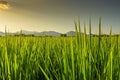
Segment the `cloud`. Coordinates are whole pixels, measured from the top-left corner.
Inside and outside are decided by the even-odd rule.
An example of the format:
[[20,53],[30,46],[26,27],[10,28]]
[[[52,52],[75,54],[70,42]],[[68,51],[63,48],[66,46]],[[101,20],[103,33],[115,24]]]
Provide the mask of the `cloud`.
[[3,10],[7,10],[11,7],[10,6],[7,1],[1,0],[0,1],[0,9]]

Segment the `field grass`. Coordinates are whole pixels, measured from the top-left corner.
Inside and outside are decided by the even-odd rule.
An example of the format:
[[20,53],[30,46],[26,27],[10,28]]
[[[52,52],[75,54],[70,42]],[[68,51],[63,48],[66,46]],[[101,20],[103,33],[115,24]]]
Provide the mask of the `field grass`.
[[[84,30],[84,35],[78,34],[81,32],[80,25],[80,20],[78,20],[78,22],[74,21],[76,30],[76,36],[74,37],[21,37],[23,36],[15,37],[16,36],[12,37],[7,36],[3,37],[0,38],[0,80],[120,80],[120,41],[120,37],[118,36],[112,36],[112,29],[111,29],[109,38],[108,36],[101,37],[101,20],[100,18],[99,31],[99,37],[92,37],[90,34],[88,37],[86,34],[86,27]],[[90,26],[89,33],[91,34],[91,19],[89,25]]]

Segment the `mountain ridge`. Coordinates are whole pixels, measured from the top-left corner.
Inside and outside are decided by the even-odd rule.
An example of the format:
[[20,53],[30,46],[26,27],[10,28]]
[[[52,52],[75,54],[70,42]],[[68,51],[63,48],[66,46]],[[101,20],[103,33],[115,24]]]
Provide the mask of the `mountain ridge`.
[[[56,31],[43,31],[41,32],[33,31],[21,30],[23,31],[18,31],[13,33],[9,32],[8,35],[14,35],[12,36],[16,35],[20,35],[20,34],[24,35],[28,35],[41,36],[61,36],[61,34],[66,34],[68,36],[75,36],[75,31],[69,31],[65,33],[61,33]],[[5,33],[4,32],[0,32],[0,36],[5,36]]]

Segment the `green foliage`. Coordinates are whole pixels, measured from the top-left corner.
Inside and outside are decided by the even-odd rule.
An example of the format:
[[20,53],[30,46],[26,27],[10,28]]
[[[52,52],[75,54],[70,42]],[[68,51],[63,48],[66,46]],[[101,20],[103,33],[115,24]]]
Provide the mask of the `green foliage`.
[[112,28],[110,31],[110,35],[108,38],[107,36],[101,37],[101,19],[100,17],[99,30],[99,36],[97,37],[93,37],[91,33],[91,27],[92,27],[91,23],[91,19],[90,17],[89,25],[90,29],[89,34],[91,35],[87,36],[86,31],[86,25],[84,25],[84,35],[81,35],[81,32],[80,19],[78,19],[78,24],[75,20],[74,23],[75,23],[76,35],[75,37],[24,37],[20,36],[16,37],[9,36],[0,38],[0,80],[51,80],[113,80],[120,80],[120,67],[119,69],[120,63],[120,37],[118,36],[112,36]]

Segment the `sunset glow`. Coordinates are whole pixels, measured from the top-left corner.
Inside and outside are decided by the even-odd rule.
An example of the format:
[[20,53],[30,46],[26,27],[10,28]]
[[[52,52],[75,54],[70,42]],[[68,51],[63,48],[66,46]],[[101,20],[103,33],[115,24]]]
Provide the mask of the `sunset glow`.
[[101,15],[102,19],[102,24],[103,32],[108,33],[111,25],[113,26],[113,32],[115,33],[119,33],[120,31],[119,32],[120,26],[119,28],[120,22],[120,9],[119,11],[120,4],[119,6],[120,1],[114,0],[115,1],[109,0],[56,0],[58,1],[54,0],[0,0],[0,31],[4,32],[4,28],[6,24],[8,30],[11,32],[15,32],[21,30],[21,29],[31,31],[40,31],[38,32],[45,31],[51,31],[66,32],[70,31],[75,30],[74,27],[73,21],[78,18],[79,15],[80,17],[82,30],[83,32],[84,22],[85,20],[86,22],[87,32],[89,32],[88,29],[88,20],[91,15],[92,21],[92,31],[93,33],[97,33],[98,31],[98,19]]
[[9,9],[9,5],[4,4],[0,4],[0,9],[7,10]]
[[1,0],[0,1],[0,9],[4,10],[8,10],[10,6],[9,6],[8,2]]

